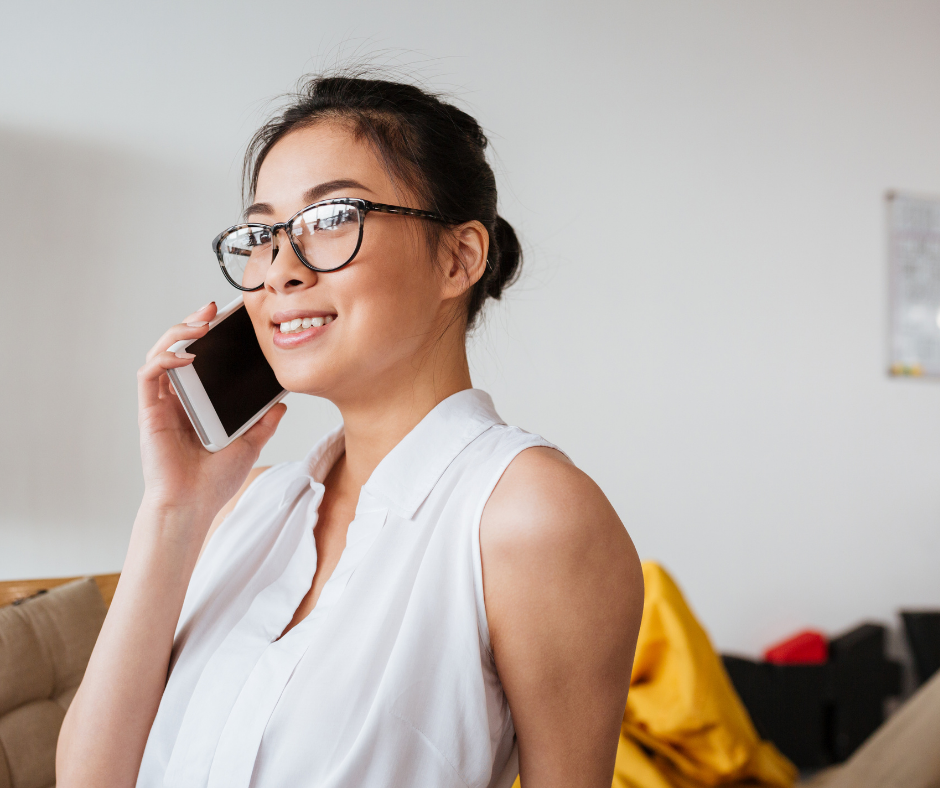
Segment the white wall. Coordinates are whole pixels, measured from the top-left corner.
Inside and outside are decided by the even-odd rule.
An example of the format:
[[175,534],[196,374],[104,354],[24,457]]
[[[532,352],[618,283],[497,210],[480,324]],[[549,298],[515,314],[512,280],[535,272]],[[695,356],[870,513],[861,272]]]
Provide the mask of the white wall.
[[[210,237],[236,216],[238,159],[268,100],[337,52],[397,48],[431,84],[452,91],[493,133],[504,213],[523,235],[528,253],[525,278],[491,317],[472,348],[477,384],[491,391],[504,417],[557,442],[602,485],[645,556],[660,560],[673,572],[720,647],[751,652],[805,624],[835,632],[863,618],[889,619],[898,606],[940,605],[940,389],[935,382],[890,380],[885,376],[886,275],[883,194],[888,187],[940,193],[940,5],[934,2],[667,2],[541,3],[319,2],[70,3],[57,0],[42,7],[4,4],[0,29],[0,267],[0,318],[6,339],[0,357],[3,450],[0,454],[0,578],[119,570],[141,489],[135,425],[135,369],[162,328],[211,298],[231,298],[208,249]],[[288,418],[263,457],[267,462],[297,457],[338,417],[330,404],[291,397]]]

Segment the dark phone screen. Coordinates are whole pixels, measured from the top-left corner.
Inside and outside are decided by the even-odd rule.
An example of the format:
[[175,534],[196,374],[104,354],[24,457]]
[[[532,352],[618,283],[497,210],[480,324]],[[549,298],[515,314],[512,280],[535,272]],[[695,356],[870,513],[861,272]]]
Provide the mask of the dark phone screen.
[[228,436],[232,435],[260,410],[283,390],[262,352],[246,309],[240,307],[205,335],[188,346],[187,351],[195,354],[193,365],[213,405]]

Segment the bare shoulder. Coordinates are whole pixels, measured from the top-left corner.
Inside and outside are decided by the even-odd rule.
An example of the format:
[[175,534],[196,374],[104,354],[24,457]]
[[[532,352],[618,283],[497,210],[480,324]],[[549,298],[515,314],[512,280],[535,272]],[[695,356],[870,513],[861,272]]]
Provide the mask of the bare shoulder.
[[512,461],[495,488],[485,508],[481,524],[481,545],[490,552],[525,550],[557,552],[561,548],[573,558],[578,558],[582,551],[598,543],[612,541],[632,550],[632,544],[621,520],[598,485],[559,451],[546,447],[533,447],[522,452]]
[[551,603],[551,615],[584,614],[584,609],[603,600],[619,599],[617,617],[639,621],[643,602],[642,572],[636,550],[622,521],[598,485],[560,452],[546,447],[534,447],[521,452],[509,465],[485,506],[480,526],[480,543],[487,614],[494,643],[501,635],[499,631],[529,611]]
[[251,469],[243,484],[232,498],[223,506],[214,519],[208,531],[199,555],[199,558],[205,550],[208,543],[213,535],[228,515],[233,511],[239,500],[247,489],[256,478],[272,466],[259,466]]
[[642,570],[630,537],[610,502],[592,479],[556,450],[538,447],[522,451],[507,468],[487,503],[479,526],[486,616],[495,664],[513,716],[519,747],[522,784],[610,785],[643,605]]

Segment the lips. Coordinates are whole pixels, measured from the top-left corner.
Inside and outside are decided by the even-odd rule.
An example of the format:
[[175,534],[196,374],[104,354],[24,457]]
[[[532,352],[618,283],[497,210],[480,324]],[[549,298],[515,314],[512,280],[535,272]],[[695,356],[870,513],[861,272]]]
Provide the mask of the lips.
[[334,313],[320,311],[296,310],[276,312],[272,317],[273,329],[273,342],[276,347],[284,349],[291,349],[310,341],[329,329],[337,317]]
[[279,325],[285,322],[291,322],[295,319],[299,319],[319,317],[324,318],[328,316],[335,318],[337,317],[336,313],[328,310],[294,309],[289,310],[276,311],[270,318],[272,323]]

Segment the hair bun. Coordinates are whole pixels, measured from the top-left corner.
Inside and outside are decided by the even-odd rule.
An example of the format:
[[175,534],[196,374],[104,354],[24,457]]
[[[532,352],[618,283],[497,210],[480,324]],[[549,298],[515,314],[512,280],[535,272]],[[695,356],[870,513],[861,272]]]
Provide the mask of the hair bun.
[[486,296],[499,300],[504,290],[515,282],[521,272],[522,250],[517,236],[511,225],[502,217],[497,215],[495,223],[495,250],[491,251],[490,258],[493,269],[486,282]]

